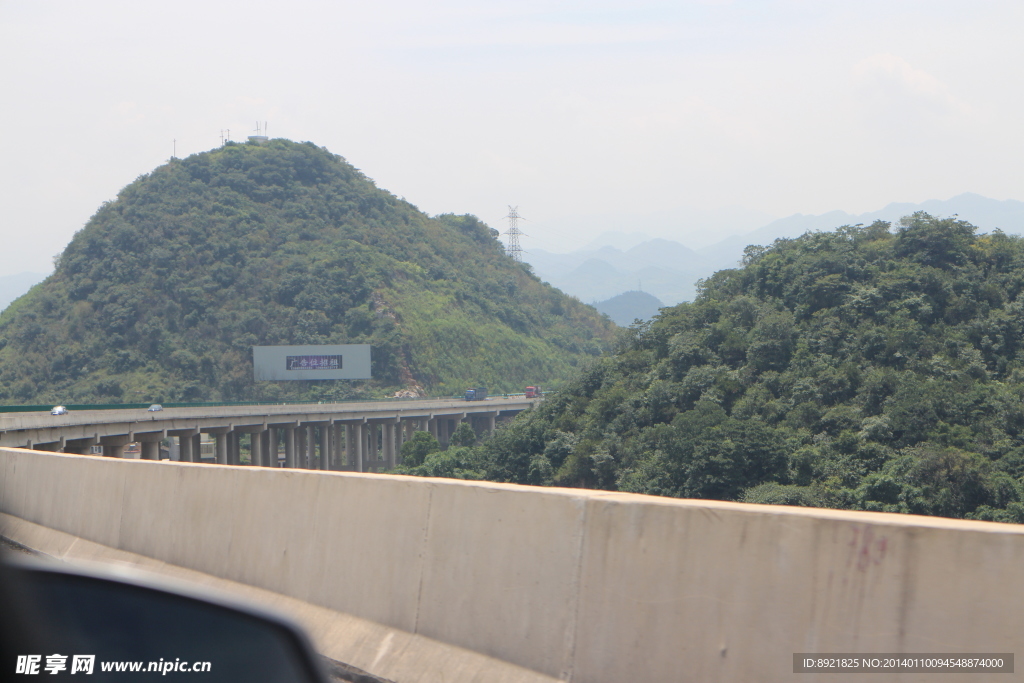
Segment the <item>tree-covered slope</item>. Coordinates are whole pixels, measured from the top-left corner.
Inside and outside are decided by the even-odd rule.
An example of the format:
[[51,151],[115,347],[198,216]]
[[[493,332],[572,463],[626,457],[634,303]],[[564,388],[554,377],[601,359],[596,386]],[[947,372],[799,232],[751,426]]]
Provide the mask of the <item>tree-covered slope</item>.
[[[54,275],[10,306],[0,319],[0,401],[4,403],[179,400],[323,399],[355,395],[375,395],[418,386],[431,393],[453,393],[477,382],[505,392],[531,383],[559,381],[582,357],[601,352],[613,326],[596,311],[544,284],[505,254],[495,232],[472,216],[428,216],[375,185],[345,161],[311,144],[274,140],[265,145],[235,144],[167,163],[123,189],[115,201],[105,203],[60,255]],[[322,343],[372,343],[373,382],[253,382],[251,346]]]
[[513,482],[595,487],[667,495],[1024,521],[1021,502],[1024,466],[1024,240],[997,232],[979,237],[967,222],[914,214],[894,229],[882,222],[748,248],[743,268],[719,272],[701,284],[697,300],[664,310],[654,322],[630,329],[631,337],[619,350],[582,370],[570,385],[484,445],[481,469],[491,478]]

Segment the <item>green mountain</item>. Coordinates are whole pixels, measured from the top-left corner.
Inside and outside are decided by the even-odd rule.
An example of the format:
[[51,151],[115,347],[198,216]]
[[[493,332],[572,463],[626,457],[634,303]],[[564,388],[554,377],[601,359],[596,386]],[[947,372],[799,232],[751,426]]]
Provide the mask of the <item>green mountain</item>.
[[[233,144],[165,164],[124,188],[115,200],[104,204],[60,255],[54,274],[6,309],[0,317],[0,403],[323,399],[383,395],[402,389],[448,395],[480,383],[496,391],[520,390],[525,384],[556,384],[583,358],[601,353],[615,328],[596,311],[546,285],[505,254],[496,232],[469,214],[430,217],[380,188],[341,158],[311,144],[272,139],[268,144]],[[373,381],[253,382],[252,345],[368,343],[373,345]]]
[[779,240],[769,247],[747,247],[743,268],[721,271],[700,284],[697,300],[663,310],[652,323],[630,327],[631,338],[616,351],[583,369],[566,388],[484,444],[474,464],[482,477],[524,483],[595,487],[662,495],[913,513],[1024,522],[1024,240],[997,232],[979,237],[967,222],[919,213],[900,221],[894,231],[884,222]]

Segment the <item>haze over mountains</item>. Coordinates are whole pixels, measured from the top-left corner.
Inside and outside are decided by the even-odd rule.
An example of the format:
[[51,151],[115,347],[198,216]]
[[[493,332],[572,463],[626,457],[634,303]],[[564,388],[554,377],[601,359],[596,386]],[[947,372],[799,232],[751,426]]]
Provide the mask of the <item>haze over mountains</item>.
[[[969,192],[945,200],[931,200],[920,203],[892,203],[877,211],[854,215],[839,210],[819,215],[798,214],[776,220],[746,234],[730,236],[704,247],[692,248],[677,241],[650,237],[642,232],[615,231],[603,234],[585,248],[567,253],[557,253],[531,248],[524,257],[542,279],[588,303],[606,300],[628,291],[639,290],[652,294],[667,305],[692,300],[696,291],[695,283],[721,269],[736,267],[742,257],[744,248],[750,244],[769,245],[777,238],[795,238],[809,231],[830,230],[843,225],[869,224],[877,220],[896,221],[917,211],[924,211],[935,216],[957,216],[976,225],[983,233],[998,228],[1009,234],[1024,234],[1024,202],[1013,200],[994,200]],[[680,216],[678,222],[690,224],[689,216]]]

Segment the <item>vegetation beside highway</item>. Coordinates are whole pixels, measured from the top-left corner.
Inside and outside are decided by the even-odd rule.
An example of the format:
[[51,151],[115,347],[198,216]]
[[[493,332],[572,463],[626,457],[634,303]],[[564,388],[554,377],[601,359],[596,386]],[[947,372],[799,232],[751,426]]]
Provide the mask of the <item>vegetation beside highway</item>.
[[651,323],[633,327],[618,349],[581,369],[567,386],[482,444],[427,453],[412,473],[484,478],[527,484],[587,487],[671,496],[912,513],[1024,523],[1024,239],[997,233],[979,236],[968,222],[915,214],[894,227],[881,222],[748,248],[743,267],[719,272],[701,284],[698,299],[665,310]]

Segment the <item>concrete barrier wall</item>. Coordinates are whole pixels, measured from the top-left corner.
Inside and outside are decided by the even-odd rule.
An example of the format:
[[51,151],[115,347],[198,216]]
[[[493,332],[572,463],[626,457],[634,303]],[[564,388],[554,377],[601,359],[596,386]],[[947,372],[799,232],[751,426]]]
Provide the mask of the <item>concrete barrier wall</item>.
[[[0,448],[0,511],[109,546],[279,593],[492,656],[552,676],[584,682],[791,680],[794,652],[852,652],[959,653],[1024,652],[1024,527],[905,516],[664,499],[632,495],[399,477],[116,460]],[[953,675],[942,680],[1009,680],[1000,675]],[[885,680],[932,680],[933,674],[900,674]],[[834,675],[800,674],[798,681],[832,680]]]

